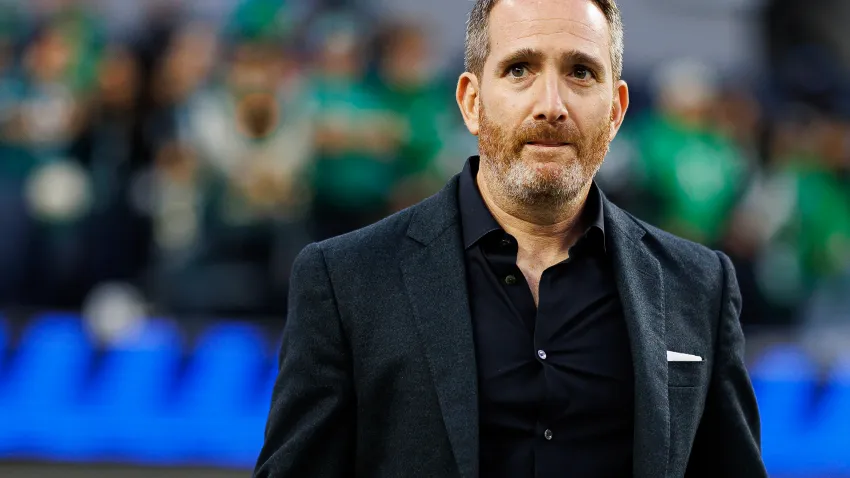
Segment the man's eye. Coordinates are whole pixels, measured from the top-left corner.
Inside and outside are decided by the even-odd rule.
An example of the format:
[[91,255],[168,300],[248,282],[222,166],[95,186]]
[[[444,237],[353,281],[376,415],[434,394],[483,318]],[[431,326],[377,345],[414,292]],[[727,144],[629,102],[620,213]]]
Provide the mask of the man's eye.
[[526,65],[514,65],[509,69],[509,73],[511,77],[516,78],[523,78],[528,71]]
[[593,73],[587,68],[583,66],[576,66],[574,70],[574,75],[577,79],[582,80],[588,80],[593,78]]

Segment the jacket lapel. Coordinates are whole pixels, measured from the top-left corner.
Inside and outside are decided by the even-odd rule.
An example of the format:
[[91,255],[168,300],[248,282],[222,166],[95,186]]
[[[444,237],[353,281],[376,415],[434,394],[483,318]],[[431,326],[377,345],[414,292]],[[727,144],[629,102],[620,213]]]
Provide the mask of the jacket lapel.
[[613,252],[615,275],[627,323],[634,366],[635,386],[634,478],[645,478],[665,476],[670,444],[670,414],[667,389],[668,373],[666,354],[664,301],[664,284],[660,264],[641,239],[646,232],[631,217],[605,199],[606,231],[610,231],[609,240]]
[[402,271],[405,284],[415,317],[415,324],[430,366],[445,425],[462,478],[477,477],[479,428],[477,372],[470,310],[467,295],[467,287],[457,199],[457,183],[456,178],[442,191],[419,207],[411,220],[408,235],[412,240],[407,242],[402,253]]

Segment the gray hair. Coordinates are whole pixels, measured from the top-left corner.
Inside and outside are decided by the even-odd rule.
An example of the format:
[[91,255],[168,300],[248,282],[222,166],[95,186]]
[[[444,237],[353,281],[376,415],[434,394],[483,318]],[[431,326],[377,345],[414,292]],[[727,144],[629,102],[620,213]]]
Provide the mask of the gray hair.
[[[465,46],[465,67],[467,71],[481,78],[486,60],[490,52],[490,46],[488,29],[490,12],[500,0],[476,0],[468,19]],[[611,36],[611,59],[613,70],[613,77],[615,81],[621,79],[623,67],[624,37],[624,29],[621,14],[615,0],[590,0],[598,6],[605,16],[609,25]]]

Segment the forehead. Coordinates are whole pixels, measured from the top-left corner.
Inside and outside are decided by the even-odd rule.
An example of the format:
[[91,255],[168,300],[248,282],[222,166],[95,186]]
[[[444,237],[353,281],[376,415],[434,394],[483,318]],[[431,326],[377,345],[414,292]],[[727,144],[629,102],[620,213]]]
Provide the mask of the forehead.
[[498,61],[498,57],[520,48],[535,48],[546,54],[550,53],[554,55],[567,50],[579,50],[599,57],[609,64],[610,34],[608,22],[601,10],[590,0],[501,0],[492,10],[489,21],[489,36],[491,56]]

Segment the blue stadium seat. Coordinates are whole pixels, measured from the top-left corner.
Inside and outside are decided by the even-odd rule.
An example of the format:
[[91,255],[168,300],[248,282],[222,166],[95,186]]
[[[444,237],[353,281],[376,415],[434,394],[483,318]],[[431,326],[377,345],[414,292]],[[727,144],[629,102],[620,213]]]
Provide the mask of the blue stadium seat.
[[191,447],[186,450],[188,456],[218,464],[243,466],[252,464],[259,450],[255,436],[262,436],[262,423],[257,430],[256,419],[252,419],[250,413],[252,399],[258,387],[257,381],[264,379],[263,370],[267,363],[265,351],[267,345],[259,330],[246,324],[227,323],[211,327],[201,336],[195,349],[192,362],[173,412],[176,422],[185,443]]
[[92,389],[86,395],[86,414],[93,424],[80,435],[95,444],[96,448],[107,458],[117,456],[132,457],[143,462],[155,462],[173,459],[179,455],[179,449],[170,430],[166,426],[163,415],[168,397],[168,393],[182,353],[180,331],[174,322],[153,318],[145,323],[139,333],[130,340],[111,346],[96,374]]
[[751,366],[750,371],[761,413],[763,452],[766,462],[778,469],[787,469],[787,465],[795,454],[795,450],[799,445],[794,437],[804,438],[798,434],[804,432],[809,418],[802,413],[806,409],[811,396],[812,380],[816,373],[815,363],[797,346],[780,344],[769,349]]
[[850,472],[850,424],[850,356],[846,356],[833,365],[829,374],[825,389],[816,401],[817,405],[809,415],[811,426],[810,437],[804,445],[805,449],[798,452],[800,462],[808,465],[809,469],[824,470],[836,476],[847,476]]
[[65,458],[73,459],[86,453],[88,444],[76,438],[78,431],[87,425],[77,411],[77,400],[91,352],[91,348],[78,316],[66,314],[54,314],[38,317],[26,330],[11,365],[0,400],[0,421],[3,425],[0,440],[0,449],[6,456]]
[[850,444],[846,439],[846,424],[850,422],[850,389],[835,376],[825,384],[826,388],[819,392],[819,381],[822,370],[799,346],[777,345],[762,356],[750,369],[761,413],[763,455],[771,473],[800,473],[804,476],[815,473],[831,476],[842,462],[847,466],[850,453]]

